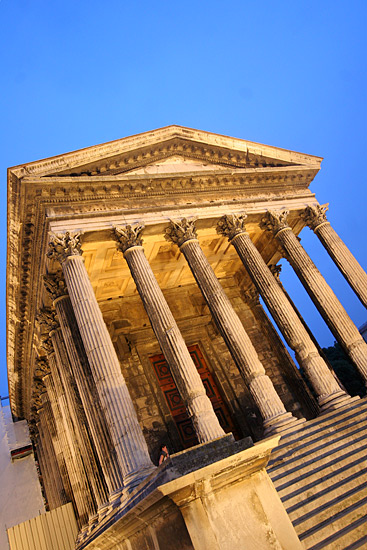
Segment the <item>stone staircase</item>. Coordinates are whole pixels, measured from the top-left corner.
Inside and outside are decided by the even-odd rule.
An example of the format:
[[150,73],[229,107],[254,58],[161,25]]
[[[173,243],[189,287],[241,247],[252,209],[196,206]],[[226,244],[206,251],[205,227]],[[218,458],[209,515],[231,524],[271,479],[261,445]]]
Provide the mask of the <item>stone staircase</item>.
[[353,402],[350,405],[329,413],[307,422],[303,430],[283,436],[278,447],[274,451],[269,462],[267,470],[288,513],[298,535],[307,550],[352,550],[367,547],[367,397]]

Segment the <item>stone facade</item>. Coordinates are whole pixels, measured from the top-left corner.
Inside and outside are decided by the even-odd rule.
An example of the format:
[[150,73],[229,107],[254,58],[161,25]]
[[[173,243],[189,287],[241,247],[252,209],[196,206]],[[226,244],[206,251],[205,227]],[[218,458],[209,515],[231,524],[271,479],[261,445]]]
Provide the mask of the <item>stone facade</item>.
[[[266,547],[298,548],[300,543],[264,469],[277,440],[252,445],[266,437],[301,432],[310,419],[353,403],[323,359],[315,342],[280,284],[276,264],[284,256],[288,258],[327,323],[366,379],[366,345],[344,310],[296,238],[306,223],[314,230],[363,302],[366,275],[354,259],[350,270],[351,255],[329,224],[309,187],[320,167],[321,158],[175,126],[9,169],[8,284],[8,354],[10,397],[14,416],[28,420],[44,472],[45,490],[51,509],[72,501],[79,528],[78,548],[126,548],[164,548],[175,545],[180,548],[233,548],[243,515],[251,519],[251,530]],[[260,302],[260,295],[295,356],[303,374],[291,358]],[[156,470],[160,444],[165,443],[175,457]],[[228,527],[215,525],[218,513]],[[206,527],[200,536],[197,516]]]

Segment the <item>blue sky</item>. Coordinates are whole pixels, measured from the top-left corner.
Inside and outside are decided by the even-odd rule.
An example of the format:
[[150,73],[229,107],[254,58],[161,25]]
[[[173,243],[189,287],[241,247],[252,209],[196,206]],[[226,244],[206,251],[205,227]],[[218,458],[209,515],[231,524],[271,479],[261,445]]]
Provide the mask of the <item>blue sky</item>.
[[[0,395],[6,395],[5,305],[6,233],[6,167],[43,158],[171,124],[179,124],[325,157],[321,170],[311,187],[320,202],[330,202],[329,219],[363,266],[367,266],[365,211],[366,207],[366,174],[364,168],[366,149],[366,2],[358,1],[262,1],[194,2],[98,1],[0,0],[0,72],[2,79],[0,98],[1,126],[0,171],[0,229],[2,237],[0,255]],[[358,326],[367,320],[366,313],[309,228],[301,233],[303,244]],[[282,281],[322,346],[332,345],[334,339],[291,270],[284,265]]]

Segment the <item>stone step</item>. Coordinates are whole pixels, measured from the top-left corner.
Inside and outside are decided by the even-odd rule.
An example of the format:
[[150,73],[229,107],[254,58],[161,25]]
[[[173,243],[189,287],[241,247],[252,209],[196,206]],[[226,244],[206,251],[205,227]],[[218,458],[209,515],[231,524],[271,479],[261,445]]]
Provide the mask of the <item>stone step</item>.
[[344,502],[344,506],[332,515],[320,516],[321,520],[317,523],[315,522],[304,531],[300,532],[300,529],[295,528],[299,537],[307,550],[320,550],[326,548],[334,549],[338,548],[343,549],[346,547],[338,544],[338,540],[344,537],[348,545],[359,539],[361,535],[360,531],[354,532],[361,527],[367,528],[366,517],[367,495],[364,493],[358,500],[348,499]]
[[365,420],[353,426],[352,431],[350,428],[345,430],[341,433],[339,432],[335,433],[333,438],[328,439],[324,444],[316,443],[308,451],[296,452],[285,462],[275,468],[271,468],[267,470],[272,479],[276,485],[279,481],[288,477],[295,473],[302,471],[307,471],[308,466],[312,468],[317,462],[323,462],[327,459],[329,460],[336,459],[345,452],[346,447],[360,448],[366,445],[367,437],[367,424]]
[[298,487],[303,487],[307,486],[311,483],[318,484],[331,479],[335,471],[339,473],[346,473],[349,467],[359,463],[362,464],[367,454],[367,439],[354,445],[348,445],[347,450],[341,450],[336,454],[330,456],[326,455],[323,459],[318,459],[308,461],[303,466],[286,473],[280,478],[274,481],[271,473],[270,476],[277,490],[281,497]]
[[339,414],[335,411],[321,416],[316,419],[307,422],[302,430],[282,437],[279,446],[274,450],[268,465],[268,470],[275,468],[279,464],[284,463],[291,458],[296,452],[300,452],[303,448],[305,453],[309,448],[318,443],[322,443],[325,438],[329,439],[335,436],[335,432],[342,431],[351,427],[351,423],[361,422],[366,418],[367,410],[367,399],[361,399],[356,403],[340,410]]
[[[366,525],[362,520],[362,524],[354,527],[351,536],[349,536],[349,532],[340,539],[341,546],[337,550],[352,550],[356,550],[360,548],[367,548],[367,542]],[[331,546],[324,547],[327,549],[332,550]],[[354,539],[353,543],[350,539]],[[335,545],[333,549],[335,550]],[[345,538],[348,537],[348,539]]]
[[346,495],[349,491],[358,490],[365,482],[367,485],[367,463],[366,467],[361,469],[359,465],[354,473],[350,473],[349,468],[347,478],[344,471],[337,481],[334,476],[330,480],[331,484],[323,483],[320,485],[321,489],[316,492],[313,490],[303,492],[292,499],[288,499],[283,502],[292,521],[318,508],[324,504],[334,500],[342,498],[341,495]]
[[307,550],[351,550],[367,547],[367,422],[367,398],[354,401],[345,407],[326,414],[306,423],[303,430],[283,436],[278,447],[274,451],[267,469],[270,476],[303,544]]
[[306,456],[319,447],[324,447],[330,444],[336,443],[338,440],[342,440],[346,437],[350,437],[350,433],[363,427],[366,423],[367,408],[366,411],[347,419],[344,423],[337,426],[333,426],[317,434],[318,435],[313,434],[306,440],[304,440],[300,443],[291,445],[282,455],[272,458],[267,467],[268,471],[274,471],[279,468],[286,467],[300,456]]
[[314,497],[319,498],[323,493],[327,494],[332,491],[334,487],[339,488],[343,492],[343,486],[353,480],[357,483],[366,470],[366,458],[364,451],[351,462],[347,460],[344,464],[340,464],[337,469],[331,468],[328,471],[324,471],[321,476],[317,474],[308,478],[307,483],[302,482],[288,486],[278,493],[286,509],[291,510],[298,507],[299,515],[302,515],[302,508],[300,505],[301,502],[306,500],[307,502]]
[[295,517],[294,513],[290,515],[294,526],[299,533],[303,533],[312,527],[319,524],[328,518],[332,520],[335,514],[355,503],[359,502],[363,498],[367,499],[367,481],[364,480],[360,485],[350,488],[341,494],[331,499],[326,499],[316,507],[307,511],[302,508],[302,514]]

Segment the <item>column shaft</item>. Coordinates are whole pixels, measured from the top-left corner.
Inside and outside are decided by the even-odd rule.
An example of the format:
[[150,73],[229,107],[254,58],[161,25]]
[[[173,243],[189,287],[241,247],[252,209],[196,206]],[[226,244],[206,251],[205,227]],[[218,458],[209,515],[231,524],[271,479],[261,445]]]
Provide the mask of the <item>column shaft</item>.
[[45,441],[44,451],[46,449],[47,456],[46,461],[52,477],[52,503],[50,498],[49,500],[50,508],[53,509],[66,504],[67,500],[63,483],[56,456],[51,434],[50,434],[46,412],[44,408],[38,411],[40,420],[41,427]]
[[364,341],[358,330],[337,298],[332,290],[314,264],[308,255],[289,226],[276,232],[276,237],[281,243],[287,253],[288,259],[300,280],[305,287],[315,305],[329,327],[334,336],[342,346],[360,371],[365,380],[367,380],[367,345]]
[[319,354],[317,349],[282,290],[247,233],[243,231],[235,235],[230,239],[256,287],[261,295],[271,314],[287,343],[295,352],[298,360],[309,379],[317,395],[319,404],[322,409],[328,409],[340,406],[350,399],[340,387],[326,364]]
[[55,352],[52,356],[51,362],[49,361],[51,373],[54,383],[59,407],[66,435],[71,453],[73,466],[77,475],[78,483],[78,487],[89,519],[96,514],[96,502],[91,487],[85,467],[84,460],[83,450],[80,446],[77,433],[77,427],[69,406],[69,401],[67,397],[67,393],[62,380],[59,363],[60,359],[58,345],[60,343],[55,343],[55,337],[58,331],[53,331],[50,336]]
[[308,206],[305,213],[305,221],[317,236],[329,254],[364,306],[367,307],[367,274],[358,262],[345,244],[327,220],[326,215],[327,205]]
[[299,422],[291,413],[287,412],[270,379],[266,374],[255,349],[229,299],[225,293],[208,261],[200,247],[198,240],[192,239],[183,242],[180,246],[200,289],[209,307],[217,326],[259,409],[264,421],[265,434],[284,430]]
[[342,240],[337,234],[330,224],[326,224],[318,227],[315,232],[319,239],[326,249],[329,254],[364,306],[367,307],[367,274],[360,265]]
[[55,352],[55,354],[62,385],[65,391],[66,398],[72,426],[75,432],[76,442],[79,448],[81,460],[77,459],[81,466],[85,466],[81,472],[87,476],[88,484],[90,484],[98,508],[107,501],[107,492],[104,480],[100,475],[100,465],[96,458],[94,446],[92,446],[87,420],[75,381],[71,371],[70,363],[60,327],[51,333],[51,338]]
[[110,495],[117,492],[123,486],[122,476],[106,419],[91,371],[75,317],[69,296],[63,295],[55,300],[54,303],[60,324],[71,367],[79,392],[96,449],[107,486]]
[[[65,493],[65,498],[66,502],[73,502],[73,505],[76,511],[77,509],[69,476],[63,451],[58,432],[50,399],[48,392],[44,392],[41,396],[43,407],[45,411],[45,418],[47,419],[47,423],[53,446]],[[48,384],[51,384],[49,380]]]
[[125,487],[134,486],[150,473],[154,468],[150,459],[147,446],[139,424],[133,404],[123,377],[118,359],[83,262],[83,258],[79,254],[66,257],[62,264],[64,275],[84,346],[92,372],[105,415],[108,421],[122,474]]
[[124,251],[124,255],[160,346],[169,366],[179,392],[194,426],[199,442],[203,443],[225,435],[215,414],[211,402],[207,396],[200,376],[192,360],[186,345],[160,288],[148,262],[141,246],[134,246]]
[[46,438],[44,432],[41,420],[40,418],[38,425],[38,430],[39,434],[38,437],[38,458],[41,470],[42,475],[43,485],[48,506],[50,510],[55,509],[58,505],[57,498],[55,495],[55,490],[53,474],[50,465],[49,450],[47,446]]
[[[92,512],[89,508],[88,504],[84,498],[84,492],[81,484],[78,470],[73,459],[73,453],[70,446],[71,442],[70,435],[65,427],[64,418],[61,410],[65,408],[65,404],[59,398],[55,383],[51,374],[44,379],[53,412],[63,454],[71,486],[73,498],[75,504],[79,526],[86,525]],[[49,356],[49,362],[52,374],[56,369],[56,366],[54,354]],[[60,408],[60,400],[62,406]]]

